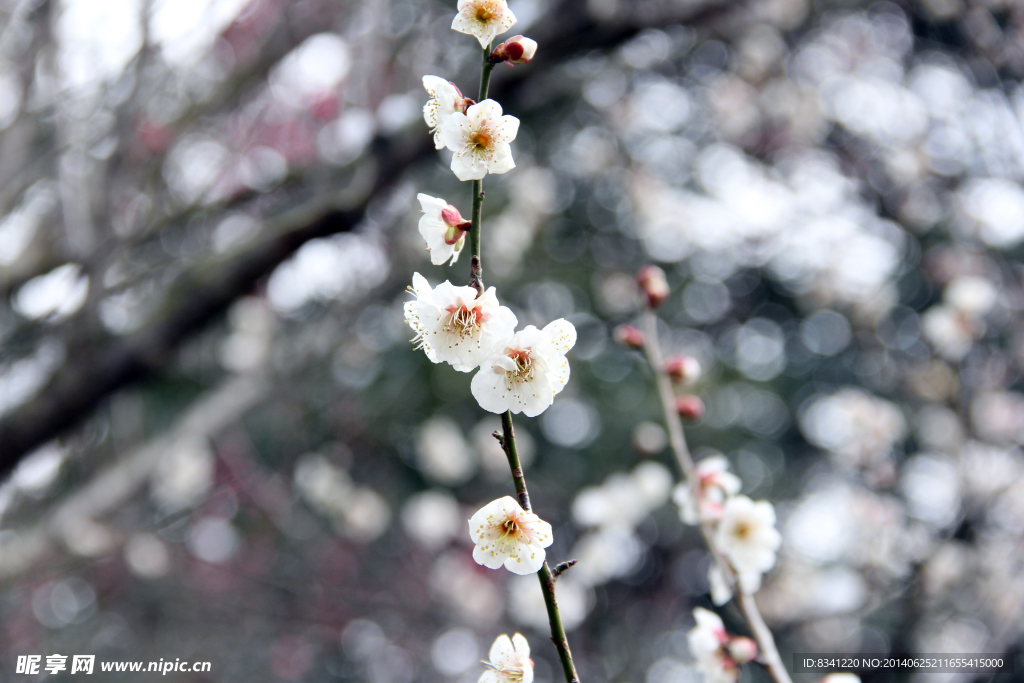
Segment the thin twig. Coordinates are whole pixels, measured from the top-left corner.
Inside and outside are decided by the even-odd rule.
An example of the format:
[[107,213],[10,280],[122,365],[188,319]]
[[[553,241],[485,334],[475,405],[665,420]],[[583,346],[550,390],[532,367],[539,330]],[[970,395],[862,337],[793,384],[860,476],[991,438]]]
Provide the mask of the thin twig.
[[[484,291],[482,272],[481,245],[482,204],[485,196],[482,186],[482,179],[473,180],[473,197],[470,234],[471,272],[470,285],[476,288],[480,296]],[[477,102],[481,102],[487,98],[490,78],[493,66],[488,59],[491,51],[489,45],[482,50],[483,60],[478,98]]]
[[[699,484],[693,475],[694,463],[686,442],[681,420],[675,409],[675,399],[670,380],[666,372],[657,333],[657,318],[651,308],[646,308],[642,316],[645,351],[655,379],[669,434],[669,442],[694,501],[699,501]],[[764,666],[776,683],[792,683],[789,673],[783,664],[771,632],[760,614],[752,594],[742,590],[731,566],[716,545],[713,529],[710,524],[704,523],[700,528],[705,541],[725,579],[737,597],[737,603],[760,650]]]
[[[556,575],[545,560],[538,574],[551,628],[551,639],[555,646],[559,656],[567,683],[580,683],[574,664],[557,603],[555,591]],[[501,440],[509,462],[521,506],[528,511],[532,510],[523,472],[516,448],[511,412],[507,410],[502,416],[503,436]],[[567,568],[566,563],[561,563],[559,574]],[[570,563],[575,564],[574,559]]]
[[578,563],[578,559],[569,559],[571,560],[564,561],[556,565],[552,573],[553,578],[557,580],[561,575],[563,573]]

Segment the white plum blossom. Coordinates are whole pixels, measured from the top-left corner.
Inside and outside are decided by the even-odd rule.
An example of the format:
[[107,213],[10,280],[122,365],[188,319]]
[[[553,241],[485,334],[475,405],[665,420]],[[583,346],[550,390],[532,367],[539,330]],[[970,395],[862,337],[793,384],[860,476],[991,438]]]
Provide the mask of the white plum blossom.
[[471,390],[481,407],[490,412],[500,414],[510,410],[514,413],[523,413],[530,418],[539,415],[551,405],[556,394],[560,392],[569,379],[570,369],[565,354],[576,343],[576,331],[573,325],[563,319],[557,319],[540,330],[533,326],[528,326],[506,341],[504,347],[482,363],[481,368],[471,381]]
[[721,618],[711,611],[699,607],[694,609],[693,614],[697,625],[687,633],[687,640],[690,651],[696,660],[698,669],[703,673],[705,683],[734,683],[738,679],[739,667],[728,655],[726,649],[729,638]]
[[473,559],[479,564],[494,570],[503,566],[514,574],[524,575],[538,572],[546,557],[545,549],[553,543],[551,524],[541,520],[536,514],[526,511],[509,495],[488,504],[476,512],[469,521],[470,536],[475,544]]
[[417,298],[405,304],[405,320],[417,334],[412,341],[423,350],[433,363],[448,362],[458,371],[470,372],[499,350],[513,332],[518,320],[509,308],[499,305],[493,286],[477,297],[477,290],[468,286],[458,287],[447,281],[432,289],[424,277],[415,272],[411,290]]
[[416,196],[421,205],[422,215],[418,224],[419,232],[426,242],[432,264],[440,265],[450,258],[450,265],[456,262],[464,245],[467,223],[462,217],[457,208],[443,200],[421,193]]
[[498,637],[493,643],[489,653],[489,661],[483,663],[488,667],[479,678],[478,683],[532,683],[534,677],[533,668],[528,641],[519,633],[515,633],[511,639],[505,634]]
[[445,145],[454,152],[450,168],[461,181],[482,179],[487,173],[502,174],[515,167],[509,143],[516,137],[520,123],[516,117],[503,115],[501,106],[494,100],[486,99],[467,108],[465,113],[455,112],[447,117],[441,127],[441,132]]
[[445,147],[441,131],[442,126],[449,116],[457,112],[462,113],[465,109],[467,100],[455,84],[437,76],[427,75],[421,80],[430,98],[423,108],[423,116],[434,138],[435,148],[439,150]]
[[694,501],[689,482],[684,482],[675,487],[672,498],[679,508],[682,521],[687,524],[695,525],[703,521],[715,521],[721,517],[725,498],[735,495],[740,491],[742,484],[739,478],[728,471],[728,461],[723,455],[719,454],[702,459],[694,468],[694,475],[699,493],[699,501]]
[[736,571],[740,589],[746,593],[755,593],[760,587],[761,575],[775,565],[776,552],[781,543],[781,536],[775,528],[775,514],[773,506],[767,501],[754,501],[744,495],[727,498],[723,507],[722,516],[716,530],[716,545],[725,555]]
[[458,13],[451,26],[452,30],[477,37],[482,48],[488,48],[495,37],[511,28],[516,22],[515,16],[509,9],[505,0],[459,0],[457,7]]

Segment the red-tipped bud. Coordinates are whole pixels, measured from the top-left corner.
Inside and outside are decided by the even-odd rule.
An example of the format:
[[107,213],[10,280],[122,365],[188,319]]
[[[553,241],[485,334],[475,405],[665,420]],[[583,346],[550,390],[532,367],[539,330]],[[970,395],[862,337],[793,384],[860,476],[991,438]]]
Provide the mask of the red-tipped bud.
[[455,107],[463,113],[465,113],[469,106],[475,104],[475,101],[470,98],[464,96],[461,91],[455,83],[449,81],[449,82],[457,94],[454,103]]
[[681,384],[691,384],[697,380],[702,372],[698,361],[694,357],[681,355],[669,358],[665,363],[665,370],[672,380]]
[[457,208],[452,205],[448,205],[441,210],[441,218],[449,227],[445,234],[445,243],[449,245],[453,245],[460,241],[464,236],[466,231],[471,227],[471,222],[463,219]]
[[754,640],[748,637],[742,636],[735,636],[729,640],[727,648],[732,659],[739,664],[744,664],[752,661],[758,656],[758,648]]
[[692,395],[684,395],[676,398],[676,409],[679,415],[683,418],[690,421],[696,421],[701,419],[704,414],[704,405],[702,401],[698,396]]
[[636,280],[644,295],[650,308],[657,308],[669,297],[670,291],[664,271],[658,267],[653,265],[649,265],[644,267],[637,273]]
[[622,325],[615,329],[615,337],[617,341],[630,347],[638,350],[644,348],[644,335],[640,329],[631,325]]
[[528,63],[535,55],[537,47],[537,42],[521,35],[517,35],[508,39],[497,47],[488,58],[491,64],[496,64],[503,61],[511,66]]

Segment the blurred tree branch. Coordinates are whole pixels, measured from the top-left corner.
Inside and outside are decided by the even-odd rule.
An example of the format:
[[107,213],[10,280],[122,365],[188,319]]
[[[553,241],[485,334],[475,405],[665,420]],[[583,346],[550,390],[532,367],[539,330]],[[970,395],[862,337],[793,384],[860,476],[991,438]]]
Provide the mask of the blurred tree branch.
[[[265,222],[271,237],[232,259],[215,258],[190,269],[165,296],[161,314],[144,329],[127,338],[115,338],[93,331],[69,343],[65,362],[36,397],[0,419],[0,474],[8,474],[27,453],[82,421],[111,393],[165,367],[180,343],[205,327],[309,240],[353,230],[359,224],[370,201],[387,191],[411,166],[432,152],[427,135],[410,137],[400,134],[375,139],[367,159],[360,163],[374,175],[367,193],[357,191],[358,199],[336,195],[320,196]],[[708,32],[718,21],[744,13],[746,4],[712,3],[700,6],[669,7],[663,12],[639,13],[627,18],[614,13],[599,19],[589,13],[585,1],[569,0],[556,6],[548,16],[537,20],[531,33],[541,43],[544,56],[528,68],[505,70],[495,80],[494,90],[507,102],[525,96],[524,86],[569,59],[622,44],[646,28],[684,22]]]
[[140,447],[97,475],[64,501],[39,525],[9,538],[0,552],[0,580],[6,580],[19,575],[53,552],[60,542],[71,546],[84,525],[94,524],[96,519],[121,505],[146,483],[163,455],[185,440],[208,439],[229,424],[262,398],[268,388],[266,378],[256,375],[242,375],[226,379],[221,385],[206,393],[165,433]]

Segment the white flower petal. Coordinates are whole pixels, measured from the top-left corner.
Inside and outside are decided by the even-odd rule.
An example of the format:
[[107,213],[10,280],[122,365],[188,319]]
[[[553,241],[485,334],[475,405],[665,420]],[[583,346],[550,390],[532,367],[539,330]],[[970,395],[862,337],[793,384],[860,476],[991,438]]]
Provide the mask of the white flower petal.
[[509,409],[504,391],[506,370],[493,363],[484,363],[471,382],[471,393],[484,410],[497,414],[502,414]]
[[495,146],[494,150],[485,160],[487,172],[494,174],[503,174],[515,168],[515,163],[512,157],[511,150],[507,144]]
[[516,651],[512,641],[507,635],[503,634],[494,641],[488,655],[490,662],[497,664],[512,660],[515,656]]
[[477,180],[482,179],[487,173],[487,165],[475,156],[457,154],[453,156],[450,168],[457,178],[462,181]]

